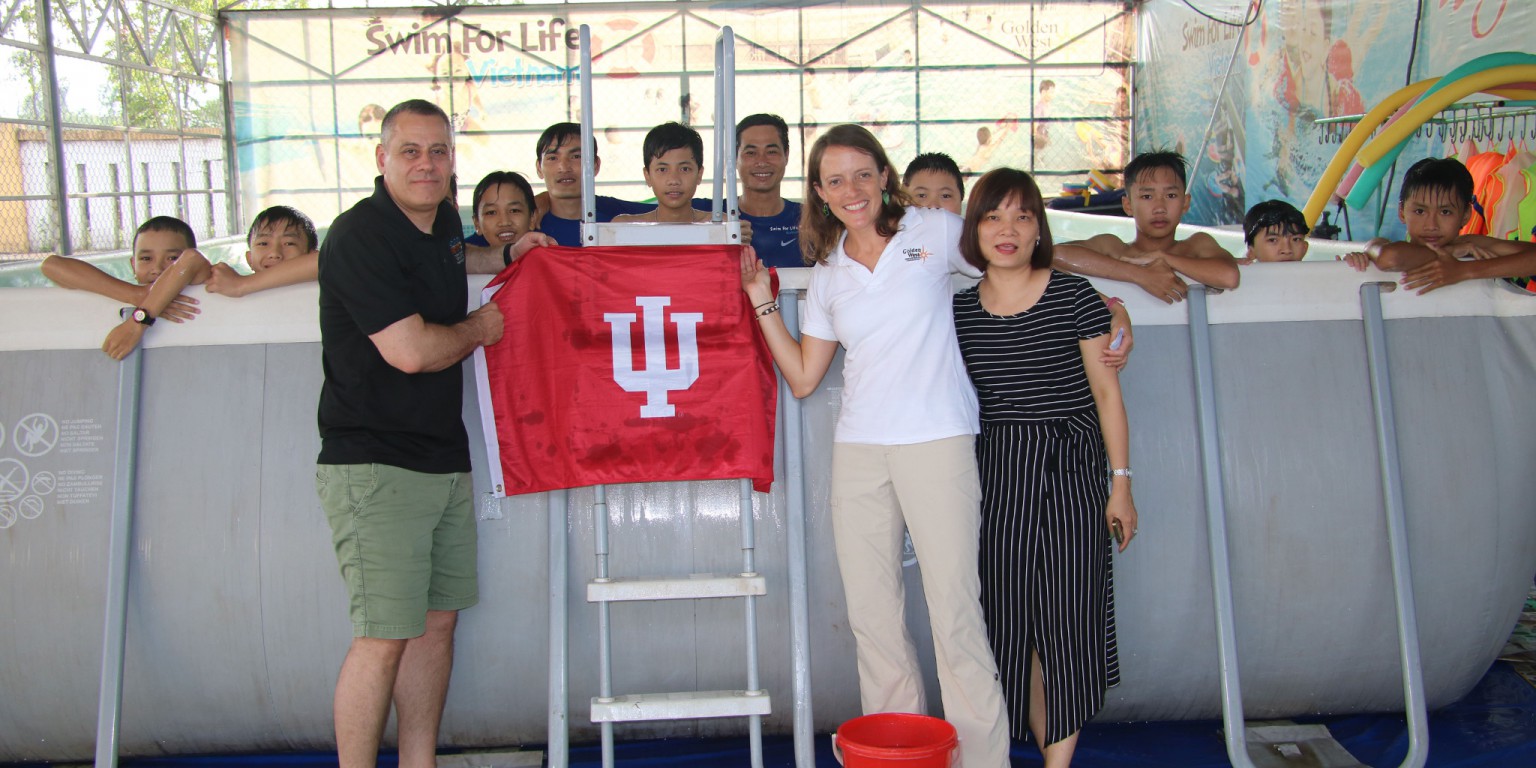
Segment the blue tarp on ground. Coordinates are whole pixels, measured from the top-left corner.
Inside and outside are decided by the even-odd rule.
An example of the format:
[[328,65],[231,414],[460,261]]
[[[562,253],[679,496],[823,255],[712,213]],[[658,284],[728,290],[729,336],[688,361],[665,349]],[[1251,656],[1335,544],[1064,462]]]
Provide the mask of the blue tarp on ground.
[[[1496,663],[1475,689],[1459,702],[1431,715],[1428,768],[1504,768],[1536,765],[1536,689],[1504,662]],[[1149,767],[1214,768],[1228,765],[1220,721],[1199,721],[1091,725],[1084,730],[1074,764],[1091,768],[1145,768]],[[617,744],[617,762],[625,768],[715,768],[749,764],[745,738],[698,740],[655,740]],[[1403,715],[1363,715],[1306,720],[1323,724],[1360,761],[1373,766],[1400,765],[1408,747]],[[279,755],[220,756],[129,759],[120,764],[126,768],[329,768],[338,765],[333,754],[306,753]],[[764,765],[772,768],[793,768],[793,743],[787,736],[764,739]],[[590,768],[601,765],[600,751],[595,744],[571,749],[570,768]],[[1015,744],[1011,758],[1014,768],[1039,766],[1043,762],[1033,745]],[[827,736],[819,736],[816,743],[817,765],[821,768],[836,766]],[[394,754],[385,754],[378,763],[383,768],[397,766]]]

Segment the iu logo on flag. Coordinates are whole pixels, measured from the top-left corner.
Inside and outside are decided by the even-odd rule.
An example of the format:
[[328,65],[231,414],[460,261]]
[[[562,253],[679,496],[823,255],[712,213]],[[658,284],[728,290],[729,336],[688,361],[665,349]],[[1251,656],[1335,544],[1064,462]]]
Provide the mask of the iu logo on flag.
[[668,369],[666,363],[667,354],[663,311],[671,302],[671,296],[644,296],[636,298],[635,303],[643,308],[643,325],[645,368],[635,371],[630,328],[637,318],[634,313],[604,313],[604,319],[612,328],[613,377],[616,383],[627,392],[646,392],[648,397],[640,412],[642,418],[669,417],[675,415],[675,407],[667,401],[668,392],[688,389],[699,379],[699,361],[696,328],[703,319],[703,313],[672,313],[672,321],[676,325],[678,344],[678,368]]
[[483,350],[484,365],[477,370],[494,487],[499,494],[517,494],[606,483],[751,478],[759,491],[767,491],[772,480],[776,383],[768,353],[740,284],[739,246],[694,246],[658,248],[538,248],[494,279],[485,291],[502,311],[507,329],[501,342]]

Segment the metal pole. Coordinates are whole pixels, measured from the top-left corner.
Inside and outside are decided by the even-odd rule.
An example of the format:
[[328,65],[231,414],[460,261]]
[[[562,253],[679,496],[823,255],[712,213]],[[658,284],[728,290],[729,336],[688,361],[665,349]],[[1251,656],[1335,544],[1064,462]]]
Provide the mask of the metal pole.
[[47,117],[50,135],[49,150],[49,161],[53,168],[54,195],[58,213],[59,242],[55,251],[67,256],[74,252],[68,206],[65,162],[62,129],[62,118],[58,80],[54,58],[54,45],[51,27],[51,0],[38,0],[37,4],[39,41],[41,46],[38,56],[44,73],[47,98]]
[[[582,219],[583,225],[596,223],[595,166],[596,151],[593,130],[592,58],[590,25],[582,24],[579,29],[580,57],[581,134],[582,193],[583,212]],[[589,235],[584,225],[582,245],[595,245],[595,234]]]
[[[339,100],[339,78],[333,74],[326,77],[329,84],[330,95],[335,124],[341,125],[336,111]],[[346,210],[346,203],[343,199],[340,175],[338,169],[336,188],[336,203],[338,211]],[[334,16],[328,16],[326,20],[327,26],[326,34],[330,40],[336,39],[336,25]],[[328,46],[330,50],[330,73],[341,71],[337,61],[336,46]],[[336,168],[341,168],[339,140],[336,144]],[[378,143],[382,144],[382,124],[380,124],[380,134]],[[309,40],[306,34],[306,56],[308,53]],[[358,132],[361,133],[361,125]]]
[[737,193],[735,131],[735,36],[732,28],[727,26],[722,29],[720,60],[723,72],[717,72],[716,81],[720,83],[721,95],[716,104],[716,122],[721,126],[719,134],[722,138],[716,143],[724,149],[723,178],[726,191],[725,198],[726,221],[739,221]]
[[[608,571],[609,539],[608,535],[609,519],[605,485],[594,485],[595,498],[592,512],[594,532],[595,568],[594,583],[604,583],[610,581]],[[612,683],[610,605],[606,600],[598,603],[599,681],[598,701],[609,704],[613,701]],[[604,720],[600,725],[602,765],[606,768],[614,766],[614,741],[613,724],[611,720]]]
[[1228,545],[1225,521],[1225,506],[1220,459],[1219,426],[1215,400],[1206,289],[1200,285],[1191,285],[1187,298],[1192,360],[1194,366],[1197,414],[1213,591],[1217,624],[1218,655],[1222,690],[1222,707],[1227,753],[1232,765],[1238,768],[1253,768],[1247,753],[1245,721],[1243,713],[1236,648]]
[[[740,494],[739,509],[744,577],[756,575],[755,562],[755,524],[752,483],[750,479],[743,479],[739,481]],[[760,695],[761,689],[759,677],[756,602],[756,596],[746,596],[745,601],[745,620],[747,667],[746,695]],[[749,718],[749,746],[752,768],[763,768],[762,747],[762,716],[752,714]]]
[[[779,397],[784,406],[784,434],[787,520],[786,525],[789,590],[789,616],[791,643],[794,754],[796,768],[815,768],[814,727],[811,684],[805,470],[802,404],[791,392],[781,375],[779,382]],[[780,295],[781,315],[790,335],[799,338],[798,291],[785,290]]]
[[547,492],[547,505],[549,562],[548,566],[549,622],[549,670],[547,752],[549,768],[568,768],[568,627],[569,621],[567,567],[568,550],[567,493],[564,489]]
[[120,365],[116,408],[118,417],[109,539],[101,671],[99,691],[95,759],[95,768],[113,768],[117,765],[126,631],[127,596],[132,546],[132,526],[138,427],[138,408],[142,369],[143,349],[139,348],[131,352]]
[[913,78],[914,114],[915,152],[919,155],[923,153],[923,143],[922,118],[923,114],[922,101],[921,70],[922,72],[920,21],[919,14],[921,10],[921,4],[915,1],[911,12],[912,22]]
[[[223,138],[226,224],[228,233],[240,230],[238,182],[238,157],[235,145],[232,88],[231,78],[228,69],[226,46],[221,43],[217,46],[223,102],[224,134]],[[228,40],[228,21],[221,10],[218,17],[220,28],[220,40]],[[332,140],[333,158],[339,168],[339,141]],[[335,81],[332,77],[332,102],[333,120],[335,113]],[[210,222],[210,228],[216,230],[214,222]],[[338,189],[341,184],[338,177]]]
[[1359,286],[1365,330],[1368,367],[1371,389],[1392,568],[1406,715],[1410,741],[1409,751],[1401,765],[1411,768],[1422,768],[1427,759],[1428,743],[1427,716],[1408,551],[1401,473],[1381,302],[1381,292],[1395,288],[1394,284],[1369,283]]
[[723,52],[724,48],[725,32],[721,32],[715,42],[714,92],[716,108],[714,124],[714,167],[716,171],[713,182],[711,213],[711,222],[718,223],[723,221],[724,184],[729,183],[734,185],[735,180],[727,177],[723,172],[726,164],[724,134],[722,129],[724,121],[722,107],[726,97],[726,87],[722,75],[724,59]]

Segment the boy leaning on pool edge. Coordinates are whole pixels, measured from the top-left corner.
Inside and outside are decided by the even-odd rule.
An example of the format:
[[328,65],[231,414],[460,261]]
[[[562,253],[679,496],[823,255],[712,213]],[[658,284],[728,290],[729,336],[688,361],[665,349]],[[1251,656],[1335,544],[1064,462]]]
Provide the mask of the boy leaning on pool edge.
[[1126,195],[1122,203],[1125,213],[1135,220],[1135,237],[1129,244],[1112,234],[1102,234],[1082,241],[1058,244],[1055,256],[1057,268],[1079,274],[1135,283],[1153,296],[1169,304],[1183,299],[1187,292],[1186,277],[1213,289],[1226,290],[1237,288],[1240,278],[1236,260],[1208,234],[1199,232],[1183,240],[1176,239],[1177,228],[1190,205],[1185,159],[1173,151],[1142,152],[1127,165],[1124,172]]
[[1407,227],[1408,241],[1391,241],[1381,237],[1370,240],[1364,250],[1339,257],[1360,272],[1369,264],[1382,270],[1403,272],[1402,287],[1423,294],[1443,286],[1477,278],[1520,278],[1536,275],[1536,243],[1503,240],[1482,235],[1459,235],[1472,214],[1473,180],[1465,166],[1454,158],[1426,158],[1409,167],[1400,189],[1398,215]]
[[144,222],[135,232],[131,259],[136,284],[123,281],[80,259],[56,255],[45,258],[41,265],[42,274],[60,287],[89,291],[126,304],[122,322],[110,331],[102,345],[102,351],[115,360],[122,360],[138,346],[146,329],[162,317],[177,323],[194,318],[199,312],[197,299],[181,295],[186,286],[204,282],[210,274],[210,263],[196,248],[196,238],[190,227],[180,219],[157,215]]

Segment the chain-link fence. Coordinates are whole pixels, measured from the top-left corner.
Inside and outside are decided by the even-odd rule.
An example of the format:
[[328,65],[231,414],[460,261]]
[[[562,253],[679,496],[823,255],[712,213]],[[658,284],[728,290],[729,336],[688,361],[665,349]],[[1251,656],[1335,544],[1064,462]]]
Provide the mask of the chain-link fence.
[[18,0],[0,7],[0,171],[0,259],[28,258],[51,252],[78,254],[129,247],[135,227],[150,216],[169,215],[186,220],[201,239],[229,235],[236,229],[220,79],[222,43],[212,0],[168,4],[152,0]]

